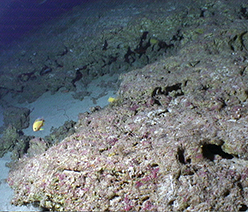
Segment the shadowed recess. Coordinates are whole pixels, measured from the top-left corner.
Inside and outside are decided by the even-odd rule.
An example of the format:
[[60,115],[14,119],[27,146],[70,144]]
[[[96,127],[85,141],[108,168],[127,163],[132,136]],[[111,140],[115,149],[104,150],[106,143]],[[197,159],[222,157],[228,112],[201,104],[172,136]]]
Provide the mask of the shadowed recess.
[[218,155],[222,157],[223,158],[228,159],[232,159],[233,157],[233,155],[227,153],[222,150],[221,146],[220,146],[213,144],[203,144],[202,149],[202,151],[203,157],[212,161],[215,159],[215,155]]

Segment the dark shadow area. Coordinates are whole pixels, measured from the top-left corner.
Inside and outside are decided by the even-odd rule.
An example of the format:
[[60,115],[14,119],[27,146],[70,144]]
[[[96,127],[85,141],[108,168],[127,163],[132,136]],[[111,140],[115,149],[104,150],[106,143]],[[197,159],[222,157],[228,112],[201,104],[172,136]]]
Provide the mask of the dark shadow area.
[[241,208],[240,206],[239,211],[247,211],[248,207],[247,205],[243,204],[241,204]]
[[222,146],[220,146],[213,144],[203,144],[202,147],[202,151],[203,157],[212,161],[215,159],[215,155],[219,155],[223,158],[228,159],[232,159],[234,156],[223,151],[221,147]]
[[180,148],[178,148],[177,155],[178,156],[176,156],[178,160],[180,163],[185,165],[186,163],[184,155],[184,149]]

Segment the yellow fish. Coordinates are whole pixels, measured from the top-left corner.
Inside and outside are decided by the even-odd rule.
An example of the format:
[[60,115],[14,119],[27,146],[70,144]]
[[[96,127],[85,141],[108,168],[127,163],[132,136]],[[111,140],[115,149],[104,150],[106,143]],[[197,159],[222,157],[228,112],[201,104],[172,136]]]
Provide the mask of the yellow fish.
[[116,98],[110,97],[109,96],[108,101],[110,103],[114,103],[112,102],[116,101]]
[[43,127],[45,120],[43,118],[39,118],[35,120],[33,124],[33,131],[38,131],[43,130],[42,125]]

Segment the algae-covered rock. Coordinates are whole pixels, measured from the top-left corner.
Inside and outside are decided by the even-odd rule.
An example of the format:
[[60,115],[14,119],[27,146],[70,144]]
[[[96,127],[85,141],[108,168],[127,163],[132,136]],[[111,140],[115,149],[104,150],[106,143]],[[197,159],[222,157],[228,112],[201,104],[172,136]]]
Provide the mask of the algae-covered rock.
[[12,106],[8,106],[10,107],[5,108],[4,113],[4,124],[5,126],[9,126],[10,125],[14,127],[18,130],[24,129],[28,127],[29,127],[30,117],[29,119],[30,110],[27,108],[20,108]]
[[7,152],[12,150],[19,135],[17,132],[16,128],[11,125],[9,125],[3,132],[2,137],[0,139],[0,157],[2,157]]
[[24,135],[22,131],[17,130],[14,126],[10,125],[3,131],[2,137],[0,139],[0,157],[1,157],[6,153],[10,151],[12,152],[11,157],[11,158],[13,161],[14,162],[18,160],[20,158],[24,156],[24,154],[26,154],[29,147],[29,142],[31,138],[31,136],[28,136]]

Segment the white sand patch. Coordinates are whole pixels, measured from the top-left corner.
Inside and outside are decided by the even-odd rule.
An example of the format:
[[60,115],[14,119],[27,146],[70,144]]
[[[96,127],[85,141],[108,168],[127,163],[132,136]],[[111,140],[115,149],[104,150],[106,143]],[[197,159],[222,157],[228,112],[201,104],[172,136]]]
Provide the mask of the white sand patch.
[[[63,125],[65,121],[71,121],[69,120],[78,121],[78,114],[88,111],[91,107],[98,106],[103,107],[107,105],[109,96],[115,97],[115,91],[106,87],[102,87],[103,80],[106,84],[109,81],[113,80],[109,75],[105,75],[105,76],[98,78],[90,83],[87,87],[85,91],[89,92],[91,96],[85,96],[83,100],[75,99],[73,97],[74,92],[62,93],[64,92],[59,91],[55,94],[51,96],[50,92],[45,93],[34,102],[32,103],[19,103],[15,100],[8,97],[5,101],[16,107],[23,107],[31,109],[30,120],[30,126],[22,131],[27,135],[32,135],[38,137],[43,137],[49,135],[51,132],[52,127],[57,128]],[[38,118],[43,118],[45,121],[44,127],[42,127],[44,130],[33,132],[32,128],[33,122]],[[84,88],[78,88],[77,92],[81,91]],[[116,76],[112,77],[116,80]]]

